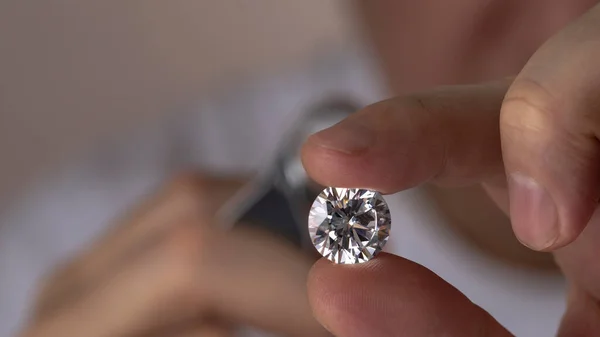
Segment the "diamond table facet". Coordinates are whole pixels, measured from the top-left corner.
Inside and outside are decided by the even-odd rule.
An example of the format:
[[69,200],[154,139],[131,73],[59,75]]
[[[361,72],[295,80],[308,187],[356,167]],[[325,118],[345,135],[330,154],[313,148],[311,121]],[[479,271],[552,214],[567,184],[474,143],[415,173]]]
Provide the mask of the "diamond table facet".
[[371,259],[382,250],[388,239],[391,226],[391,218],[387,204],[379,192],[366,189],[340,188],[328,187],[319,194],[313,203],[309,215],[309,234],[314,245],[321,255],[336,263],[343,264],[350,264],[363,263]]

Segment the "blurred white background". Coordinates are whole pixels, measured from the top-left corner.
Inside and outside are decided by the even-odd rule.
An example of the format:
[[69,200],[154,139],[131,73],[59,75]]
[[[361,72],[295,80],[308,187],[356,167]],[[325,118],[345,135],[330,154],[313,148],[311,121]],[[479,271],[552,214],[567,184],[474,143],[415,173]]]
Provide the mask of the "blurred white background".
[[346,2],[339,0],[296,0],[290,1],[268,0],[102,0],[40,0],[36,1],[0,0],[0,200],[15,193],[32,177],[41,171],[50,168],[64,158],[98,139],[174,111],[178,105],[191,102],[202,93],[219,88],[238,76],[260,72],[273,72],[280,68],[309,61],[310,55],[323,46],[343,43],[353,36]]

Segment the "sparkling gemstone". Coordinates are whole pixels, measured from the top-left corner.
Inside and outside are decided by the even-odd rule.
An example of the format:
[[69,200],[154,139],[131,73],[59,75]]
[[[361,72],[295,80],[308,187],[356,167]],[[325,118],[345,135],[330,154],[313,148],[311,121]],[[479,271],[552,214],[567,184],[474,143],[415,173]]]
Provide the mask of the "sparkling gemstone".
[[387,204],[379,192],[365,189],[341,188],[328,187],[319,194],[313,203],[309,215],[309,234],[314,245],[321,255],[336,263],[345,264],[353,264],[367,262],[382,250],[388,239],[391,222],[390,212]]

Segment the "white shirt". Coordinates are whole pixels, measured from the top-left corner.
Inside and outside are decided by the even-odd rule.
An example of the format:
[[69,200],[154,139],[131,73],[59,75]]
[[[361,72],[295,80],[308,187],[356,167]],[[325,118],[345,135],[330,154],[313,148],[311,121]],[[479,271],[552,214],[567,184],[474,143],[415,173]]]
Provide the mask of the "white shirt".
[[[0,215],[0,337],[13,335],[25,319],[39,279],[56,263],[98,235],[112,219],[173,173],[191,166],[211,170],[237,172],[261,170],[261,163],[273,155],[278,141],[296,117],[312,104],[332,95],[349,96],[364,106],[383,98],[387,95],[370,55],[363,50],[351,48],[320,58],[308,69],[296,69],[275,77],[246,81],[219,96],[202,99],[186,112],[122,139],[112,140],[65,165],[63,169],[44,176],[19,199],[7,207],[10,212]],[[502,324],[518,336],[553,336],[564,308],[564,280],[502,264],[480,254],[461,242],[429,203],[419,188],[386,197],[395,223],[387,250],[415,261],[429,268],[461,290],[474,302],[488,311]]]

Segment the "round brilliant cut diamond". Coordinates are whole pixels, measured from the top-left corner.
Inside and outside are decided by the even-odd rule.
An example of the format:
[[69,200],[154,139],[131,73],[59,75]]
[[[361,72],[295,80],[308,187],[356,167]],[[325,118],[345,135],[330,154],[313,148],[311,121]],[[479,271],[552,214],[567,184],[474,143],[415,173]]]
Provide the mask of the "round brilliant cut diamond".
[[312,242],[321,255],[336,263],[345,264],[363,263],[371,259],[382,250],[388,239],[391,222],[390,212],[387,204],[379,192],[365,189],[341,188],[328,187],[319,194],[313,203],[309,215],[309,232]]

